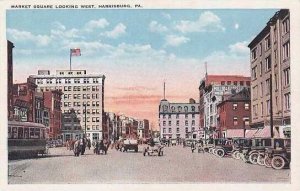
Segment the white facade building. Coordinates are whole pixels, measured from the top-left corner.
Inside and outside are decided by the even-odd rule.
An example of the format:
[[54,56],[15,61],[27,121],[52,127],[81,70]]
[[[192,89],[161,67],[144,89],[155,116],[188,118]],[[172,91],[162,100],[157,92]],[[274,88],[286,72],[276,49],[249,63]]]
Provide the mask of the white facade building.
[[[103,138],[103,122],[102,124],[104,113],[104,84],[105,76],[97,74],[86,74],[86,70],[57,70],[55,75],[50,75],[50,70],[40,70],[37,75],[31,75],[30,77],[34,78],[37,85],[37,91],[39,92],[55,90],[56,89],[61,91],[64,93],[62,97],[62,113],[68,113],[72,109],[74,109],[80,121],[81,126],[84,133],[86,130],[86,135],[92,140],[98,140]],[[63,133],[63,138],[67,137],[67,133]]]
[[192,98],[189,103],[171,103],[164,99],[160,101],[159,110],[159,118],[160,136],[168,139],[177,138],[191,138],[189,137],[197,138],[197,135],[200,129],[199,120],[199,105]]

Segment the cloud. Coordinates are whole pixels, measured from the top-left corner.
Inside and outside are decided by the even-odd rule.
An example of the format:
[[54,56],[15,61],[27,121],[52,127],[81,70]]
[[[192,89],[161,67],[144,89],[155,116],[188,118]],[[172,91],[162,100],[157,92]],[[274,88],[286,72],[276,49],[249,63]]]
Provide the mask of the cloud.
[[167,19],[171,19],[171,15],[166,13],[162,13],[162,16]]
[[177,47],[190,41],[190,39],[186,37],[182,36],[172,35],[167,35],[165,39],[166,43],[165,41],[165,46],[170,46]]
[[183,33],[194,32],[210,32],[225,31],[225,28],[222,23],[220,18],[216,15],[210,11],[205,11],[199,16],[198,20],[194,21],[186,20],[178,21],[180,22],[176,24],[175,29]]
[[117,89],[125,91],[139,91],[137,92],[142,91],[155,90],[155,88],[153,88],[146,86],[129,86],[127,87],[116,87]]
[[108,26],[109,24],[109,23],[105,18],[101,18],[97,20],[91,20],[85,24],[84,29],[86,31],[90,32],[94,30],[95,29],[101,28],[102,29]]
[[241,41],[243,42],[238,42],[234,44],[229,45],[229,49],[231,53],[236,54],[246,55],[249,54],[249,49],[247,45],[249,44],[249,41]]
[[51,38],[49,36],[45,35],[35,35],[30,32],[26,31],[22,31],[15,29],[8,28],[7,31],[8,34],[10,38],[12,38],[13,41],[22,41],[34,43],[35,45],[39,47],[46,46],[51,42]]
[[84,37],[80,36],[80,32],[79,30],[74,28],[67,30],[65,26],[59,22],[55,21],[57,22],[52,23],[52,27],[53,27],[50,31],[50,35],[53,40],[58,41],[58,39],[65,41],[67,39],[78,38],[82,38]]
[[117,38],[122,35],[126,33],[126,27],[123,23],[119,23],[118,26],[117,24],[113,30],[102,33],[102,35],[103,35],[109,38]]
[[156,21],[151,21],[149,25],[149,30],[152,32],[156,32],[160,33],[168,31],[168,28],[165,26],[164,26]]
[[235,29],[239,29],[239,24],[237,23],[235,23],[234,27]]

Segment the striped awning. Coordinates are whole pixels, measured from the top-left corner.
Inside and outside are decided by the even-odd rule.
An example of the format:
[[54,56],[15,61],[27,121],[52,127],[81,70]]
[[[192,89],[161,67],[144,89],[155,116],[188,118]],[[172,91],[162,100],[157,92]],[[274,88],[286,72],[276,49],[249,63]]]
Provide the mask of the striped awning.
[[262,129],[258,129],[258,130],[254,135],[254,137],[267,138],[271,137],[270,127],[268,126],[266,126]]
[[246,130],[246,135],[245,133],[246,138],[253,138],[255,133],[259,130],[257,129],[248,129],[250,130]]

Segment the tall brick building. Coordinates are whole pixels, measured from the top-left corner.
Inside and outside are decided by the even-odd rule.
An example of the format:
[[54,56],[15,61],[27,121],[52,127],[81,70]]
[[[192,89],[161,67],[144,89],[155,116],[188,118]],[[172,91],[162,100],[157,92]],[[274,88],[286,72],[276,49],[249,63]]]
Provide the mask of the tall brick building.
[[[274,130],[281,134],[286,130],[286,131],[290,130],[291,100],[291,91],[290,87],[291,83],[290,72],[290,15],[289,10],[283,9],[276,13],[267,23],[267,24],[262,30],[251,42],[248,46],[250,49],[251,55],[250,62],[252,74],[251,77],[251,96],[252,118],[251,126],[257,128],[270,127],[270,122],[271,116],[270,117],[271,102],[273,109],[273,118]],[[270,90],[272,86],[272,93]]]
[[13,116],[13,51],[14,45],[12,42],[8,41],[7,42],[7,93],[8,91],[7,100],[7,105],[8,119],[11,120]]

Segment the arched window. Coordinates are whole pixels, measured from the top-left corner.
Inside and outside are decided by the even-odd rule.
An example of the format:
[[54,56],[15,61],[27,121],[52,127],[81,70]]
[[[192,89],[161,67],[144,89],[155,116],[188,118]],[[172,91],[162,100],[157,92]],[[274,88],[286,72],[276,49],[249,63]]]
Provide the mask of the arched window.
[[188,112],[188,107],[186,105],[184,108],[185,113],[186,112]]
[[172,112],[175,112],[175,107],[173,105],[171,108]]
[[195,112],[195,106],[192,106],[191,108],[192,112]]
[[181,112],[182,111],[182,107],[180,106],[178,106],[178,112]]

